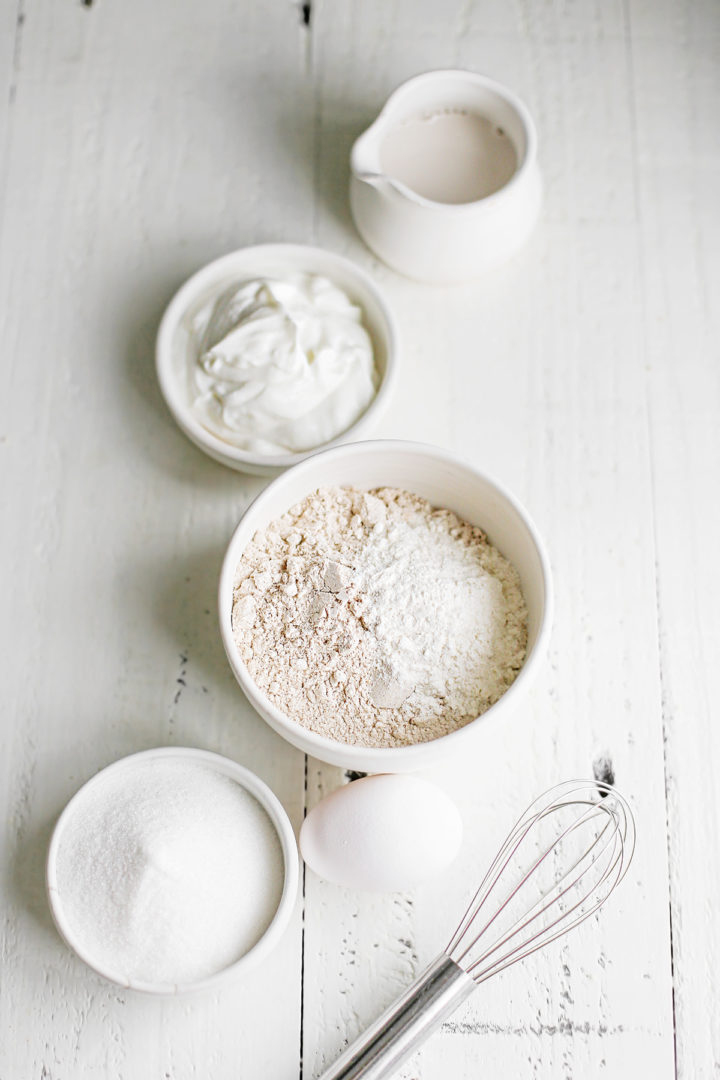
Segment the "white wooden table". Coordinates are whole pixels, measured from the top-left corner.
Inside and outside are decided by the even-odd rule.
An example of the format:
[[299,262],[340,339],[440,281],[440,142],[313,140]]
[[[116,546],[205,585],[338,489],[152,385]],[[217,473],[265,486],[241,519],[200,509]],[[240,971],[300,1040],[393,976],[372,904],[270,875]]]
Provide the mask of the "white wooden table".
[[[445,942],[473,880],[518,810],[549,783],[591,772],[603,755],[636,808],[640,843],[632,872],[605,915],[555,948],[486,985],[404,1071],[405,1080],[720,1077],[719,734],[720,648],[720,424],[720,213],[720,6],[712,0],[514,0],[318,0],[304,6],[287,1],[6,0],[0,9],[2,258],[0,263],[3,703],[0,719],[0,795],[3,811],[0,1031],[0,1080],[311,1080]],[[230,531],[261,483],[213,464],[180,435],[164,407],[153,374],[153,343],[160,314],[178,284],[204,262],[238,246],[272,240],[310,241],[347,254],[372,272],[396,310],[404,344],[395,399],[378,434],[422,439],[454,448],[511,487],[531,511],[547,541],[556,579],[557,614],[548,661],[525,709],[510,725],[488,728],[481,758],[433,774],[454,793],[467,824],[464,852],[447,877],[407,897],[354,895],[307,874],[292,928],[268,963],[238,986],[206,998],[156,1000],[125,993],[97,978],[61,944],[49,920],[42,866],[52,823],[71,794],[100,767],[129,752],[166,743],[203,746],[238,759],[270,782],[298,826],[305,807],[347,778],[290,748],[251,711],[227,668],[216,624],[214,586]],[[415,72],[442,66],[466,66],[505,81],[526,99],[538,122],[547,192],[543,219],[531,244],[511,266],[472,285],[443,290],[415,285],[376,263],[351,228],[346,197],[348,149],[396,84]]]

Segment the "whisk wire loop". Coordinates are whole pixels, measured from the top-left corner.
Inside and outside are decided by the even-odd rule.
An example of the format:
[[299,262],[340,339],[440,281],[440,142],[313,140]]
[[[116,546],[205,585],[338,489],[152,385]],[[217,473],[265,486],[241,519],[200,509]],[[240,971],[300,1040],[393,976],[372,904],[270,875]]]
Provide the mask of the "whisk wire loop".
[[[631,813],[622,797],[606,785],[571,781],[543,795],[520,817],[496,856],[466,910],[445,952],[479,983],[547,944],[594,914],[624,875],[634,847],[634,827]],[[554,834],[550,843],[532,856],[519,873],[514,865],[527,840],[547,818],[572,811],[574,816]],[[593,835],[561,873],[555,873],[550,883],[540,888],[538,879],[549,863],[556,861],[565,843],[590,826]],[[493,938],[491,934],[531,881],[539,890],[538,895]],[[483,919],[482,911],[498,889],[502,895],[494,902],[492,913]],[[503,880],[512,870],[513,876],[508,886],[503,887]]]
[[[486,900],[495,883],[487,884],[508,850],[512,848],[513,842],[517,837],[515,851],[529,830],[539,818],[543,810],[550,811],[565,803],[569,796],[579,793],[587,794],[590,787],[595,795],[604,799],[610,794],[619,799],[622,811],[629,814],[629,809],[620,795],[611,786],[599,781],[591,785],[586,781],[571,780],[563,783],[543,793],[529,806],[515,823],[502,846],[496,855],[466,909],[451,940],[445,950],[448,955],[452,954]],[[599,805],[593,801],[592,806]],[[514,852],[510,851],[510,859]],[[627,859],[632,855],[631,850]],[[523,825],[527,826],[523,832]]]
[[[497,883],[501,875],[505,871],[531,829],[548,811],[541,811],[537,816],[529,821],[518,837],[511,834],[500,852],[500,857],[493,865],[495,866],[505,852],[510,848],[507,857],[500,867],[488,890],[474,910],[473,921],[488,898],[490,891]],[[502,903],[499,904],[494,913],[485,925],[480,929],[464,951],[457,957],[458,963],[471,950],[473,946],[501,914],[526,883],[531,876],[552,852],[552,848],[544,852],[520,879]],[[569,832],[574,828],[579,826],[580,822],[575,822],[558,839],[558,843]],[[538,901],[539,904],[545,896],[541,896]],[[513,839],[517,839],[513,847],[512,843]]]
[[[479,969],[481,964],[549,910],[553,906],[557,904],[578,885],[585,870],[581,869],[575,878],[548,898],[549,892],[542,893],[523,920],[513,926],[499,941],[465,968],[470,973]],[[569,915],[586,901],[586,897],[582,897],[566,910],[561,912],[558,917],[540,929],[525,942],[518,945],[502,959],[507,960],[521,950],[524,944],[529,944],[559,923],[566,921]],[[545,859],[553,852],[548,849],[527,873],[498,911],[496,918],[520,890]],[[490,923],[488,923],[476,936],[465,951],[458,959],[459,963],[475,947]],[[586,852],[563,877],[556,882],[556,888],[569,877],[569,875],[588,857]],[[606,871],[599,883],[604,882]]]

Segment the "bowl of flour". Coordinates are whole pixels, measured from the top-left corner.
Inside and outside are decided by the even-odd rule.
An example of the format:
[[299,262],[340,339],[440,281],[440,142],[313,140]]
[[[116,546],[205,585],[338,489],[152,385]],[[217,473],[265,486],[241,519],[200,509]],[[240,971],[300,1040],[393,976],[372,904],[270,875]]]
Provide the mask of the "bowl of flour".
[[231,541],[222,568],[219,595],[221,633],[230,665],[249,702],[276,731],[303,752],[332,764],[367,772],[416,770],[470,749],[488,716],[501,717],[521,700],[544,653],[551,623],[552,591],[548,560],[536,528],[521,505],[494,480],[440,448],[398,441],[376,441],[347,445],[316,454],[270,484],[246,512]]

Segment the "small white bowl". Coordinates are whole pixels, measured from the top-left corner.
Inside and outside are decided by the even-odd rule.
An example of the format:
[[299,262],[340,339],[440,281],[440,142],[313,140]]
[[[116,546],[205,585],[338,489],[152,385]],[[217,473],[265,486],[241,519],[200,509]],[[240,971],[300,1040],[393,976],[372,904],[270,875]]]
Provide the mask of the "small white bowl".
[[325,276],[346,293],[363,311],[363,324],[370,335],[380,382],[375,396],[363,414],[345,431],[323,446],[332,446],[359,438],[376,422],[387,402],[395,370],[397,347],[397,331],[394,317],[377,287],[367,274],[346,258],[321,248],[292,244],[270,244],[240,249],[216,260],[195,273],[177,292],[163,315],[158,332],[156,347],[156,369],[161,390],[169,409],[180,428],[199,448],[224,465],[251,474],[272,476],[306,458],[316,450],[278,455],[253,454],[232,445],[206,429],[194,415],[187,391],[187,368],[197,346],[190,321],[201,308],[231,285],[254,278],[302,272]]
[[[223,642],[233,673],[252,705],[271,727],[294,746],[317,759],[349,769],[367,772],[398,772],[424,769],[454,754],[472,752],[482,734],[485,718],[506,716],[523,698],[544,655],[552,622],[552,590],[550,568],[541,538],[525,510],[502,486],[451,453],[435,447],[403,441],[379,440],[343,446],[318,453],[272,482],[251,504],[237,527],[224,557],[219,586],[219,617]],[[342,743],[309,731],[278,709],[253,681],[239,655],[232,633],[232,606],[237,567],[243,551],[253,535],[320,486],[352,486],[362,489],[390,486],[404,489],[428,499],[433,505],[451,509],[466,520],[483,528],[491,541],[517,569],[529,613],[527,657],[515,681],[494,705],[474,721],[433,741],[392,748],[372,748]]]
[[[214,753],[194,748],[162,747],[127,756],[104,768],[82,786],[68,803],[58,819],[51,838],[46,865],[46,883],[50,910],[58,932],[70,948],[94,971],[110,981],[129,989],[155,994],[178,994],[214,988],[241,975],[262,961],[275,946],[287,927],[294,907],[298,889],[299,867],[297,847],[292,827],[284,809],[269,787],[252,772],[229,759]],[[57,862],[65,828],[81,805],[86,792],[103,781],[109,773],[123,771],[130,773],[134,768],[151,760],[178,760],[202,764],[233,780],[251,794],[267,813],[275,829],[282,848],[284,864],[284,884],[277,910],[267,929],[252,948],[235,962],[211,976],[189,983],[152,983],[126,979],[97,961],[78,940],[65,915],[57,878]]]

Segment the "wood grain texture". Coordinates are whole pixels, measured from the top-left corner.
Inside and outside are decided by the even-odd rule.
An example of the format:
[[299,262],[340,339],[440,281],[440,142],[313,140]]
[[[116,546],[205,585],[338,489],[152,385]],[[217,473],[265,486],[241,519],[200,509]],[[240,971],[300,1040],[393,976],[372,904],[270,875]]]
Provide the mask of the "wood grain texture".
[[[231,529],[259,484],[215,466],[192,448],[174,427],[159,397],[153,370],[153,339],[161,311],[177,285],[200,264],[224,250],[291,229],[310,216],[311,197],[279,163],[266,138],[267,122],[253,105],[259,85],[268,110],[286,117],[289,144],[302,137],[304,56],[299,28],[281,11],[240,13],[235,5],[217,5],[211,21],[198,9],[167,4],[153,12],[107,4],[91,8],[47,3],[27,6],[6,182],[0,310],[10,392],[3,396],[3,505],[8,511],[3,550],[5,635],[2,651],[14,659],[6,675],[2,755],[6,835],[1,1013],[3,1080],[68,1076],[147,1078],[237,1075],[238,1064],[252,1063],[246,1075],[293,1075],[297,1070],[300,1030],[299,910],[294,931],[251,982],[201,1001],[155,1001],[121,993],[94,977],[62,946],[50,926],[43,890],[43,860],[50,825],[72,792],[99,767],[131,750],[167,743],[201,745],[242,760],[278,791],[296,823],[302,811],[303,759],[274,737],[238,694],[218,639],[215,596],[219,562]],[[253,1002],[270,1002],[282,1039],[268,1039]],[[292,83],[274,82],[274,73],[290,70]]]
[[716,565],[720,539],[720,511],[718,507],[720,384],[720,318],[716,301],[720,291],[720,221],[716,207],[720,177],[720,134],[716,116],[720,91],[720,21],[717,5],[705,4],[686,10],[684,5],[670,5],[665,23],[649,26],[646,10],[631,8],[633,35],[648,37],[631,50],[637,114],[636,152],[642,232],[642,305],[656,547],[662,701],[666,762],[678,1071],[683,1078],[720,1076],[720,1023],[719,994],[720,920],[716,899],[720,893],[720,799],[717,782],[720,744],[714,708],[720,685],[713,644],[720,632],[720,579]]
[[[720,1075],[718,796],[715,781],[720,748],[712,707],[720,689],[714,657],[720,642],[718,471],[720,219],[717,208],[720,16],[710,0],[451,1],[315,0],[306,13],[295,3],[54,3],[28,0],[0,7],[1,193],[0,320],[5,382],[0,408],[3,706],[0,736],[1,863],[0,1080],[314,1078],[446,942],[469,890],[519,810],[543,787],[571,775],[588,775],[605,755],[637,812],[640,843],[631,875],[607,913],[553,950],[485,985],[400,1074],[406,1080],[474,1080],[478,1075],[544,1078],[708,1078]],[[548,661],[526,705],[502,727],[489,721],[481,757],[428,773],[456,798],[465,822],[464,852],[445,878],[406,896],[369,896],[338,889],[307,873],[293,925],[271,960],[235,989],[208,997],[158,1002],[120,991],[92,975],[56,938],[44,898],[43,861],[52,823],[72,792],[98,768],[128,752],[166,743],[197,745],[235,757],[270,783],[299,827],[304,810],[348,777],[294,751],[259,721],[232,680],[217,632],[215,589],[220,560],[234,523],[262,484],[207,460],[176,430],[160,398],[153,372],[153,337],[162,311],[179,282],[204,262],[237,246],[272,240],[315,242],[349,255],[373,274],[396,311],[402,337],[401,378],[378,434],[423,439],[453,448],[507,484],[526,503],[547,541],[556,581],[557,613]],[[395,85],[418,71],[455,64],[485,71],[524,96],[538,123],[546,196],[543,219],[527,250],[508,267],[471,285],[439,290],[403,280],[376,261],[354,234],[347,205],[348,151]]]

